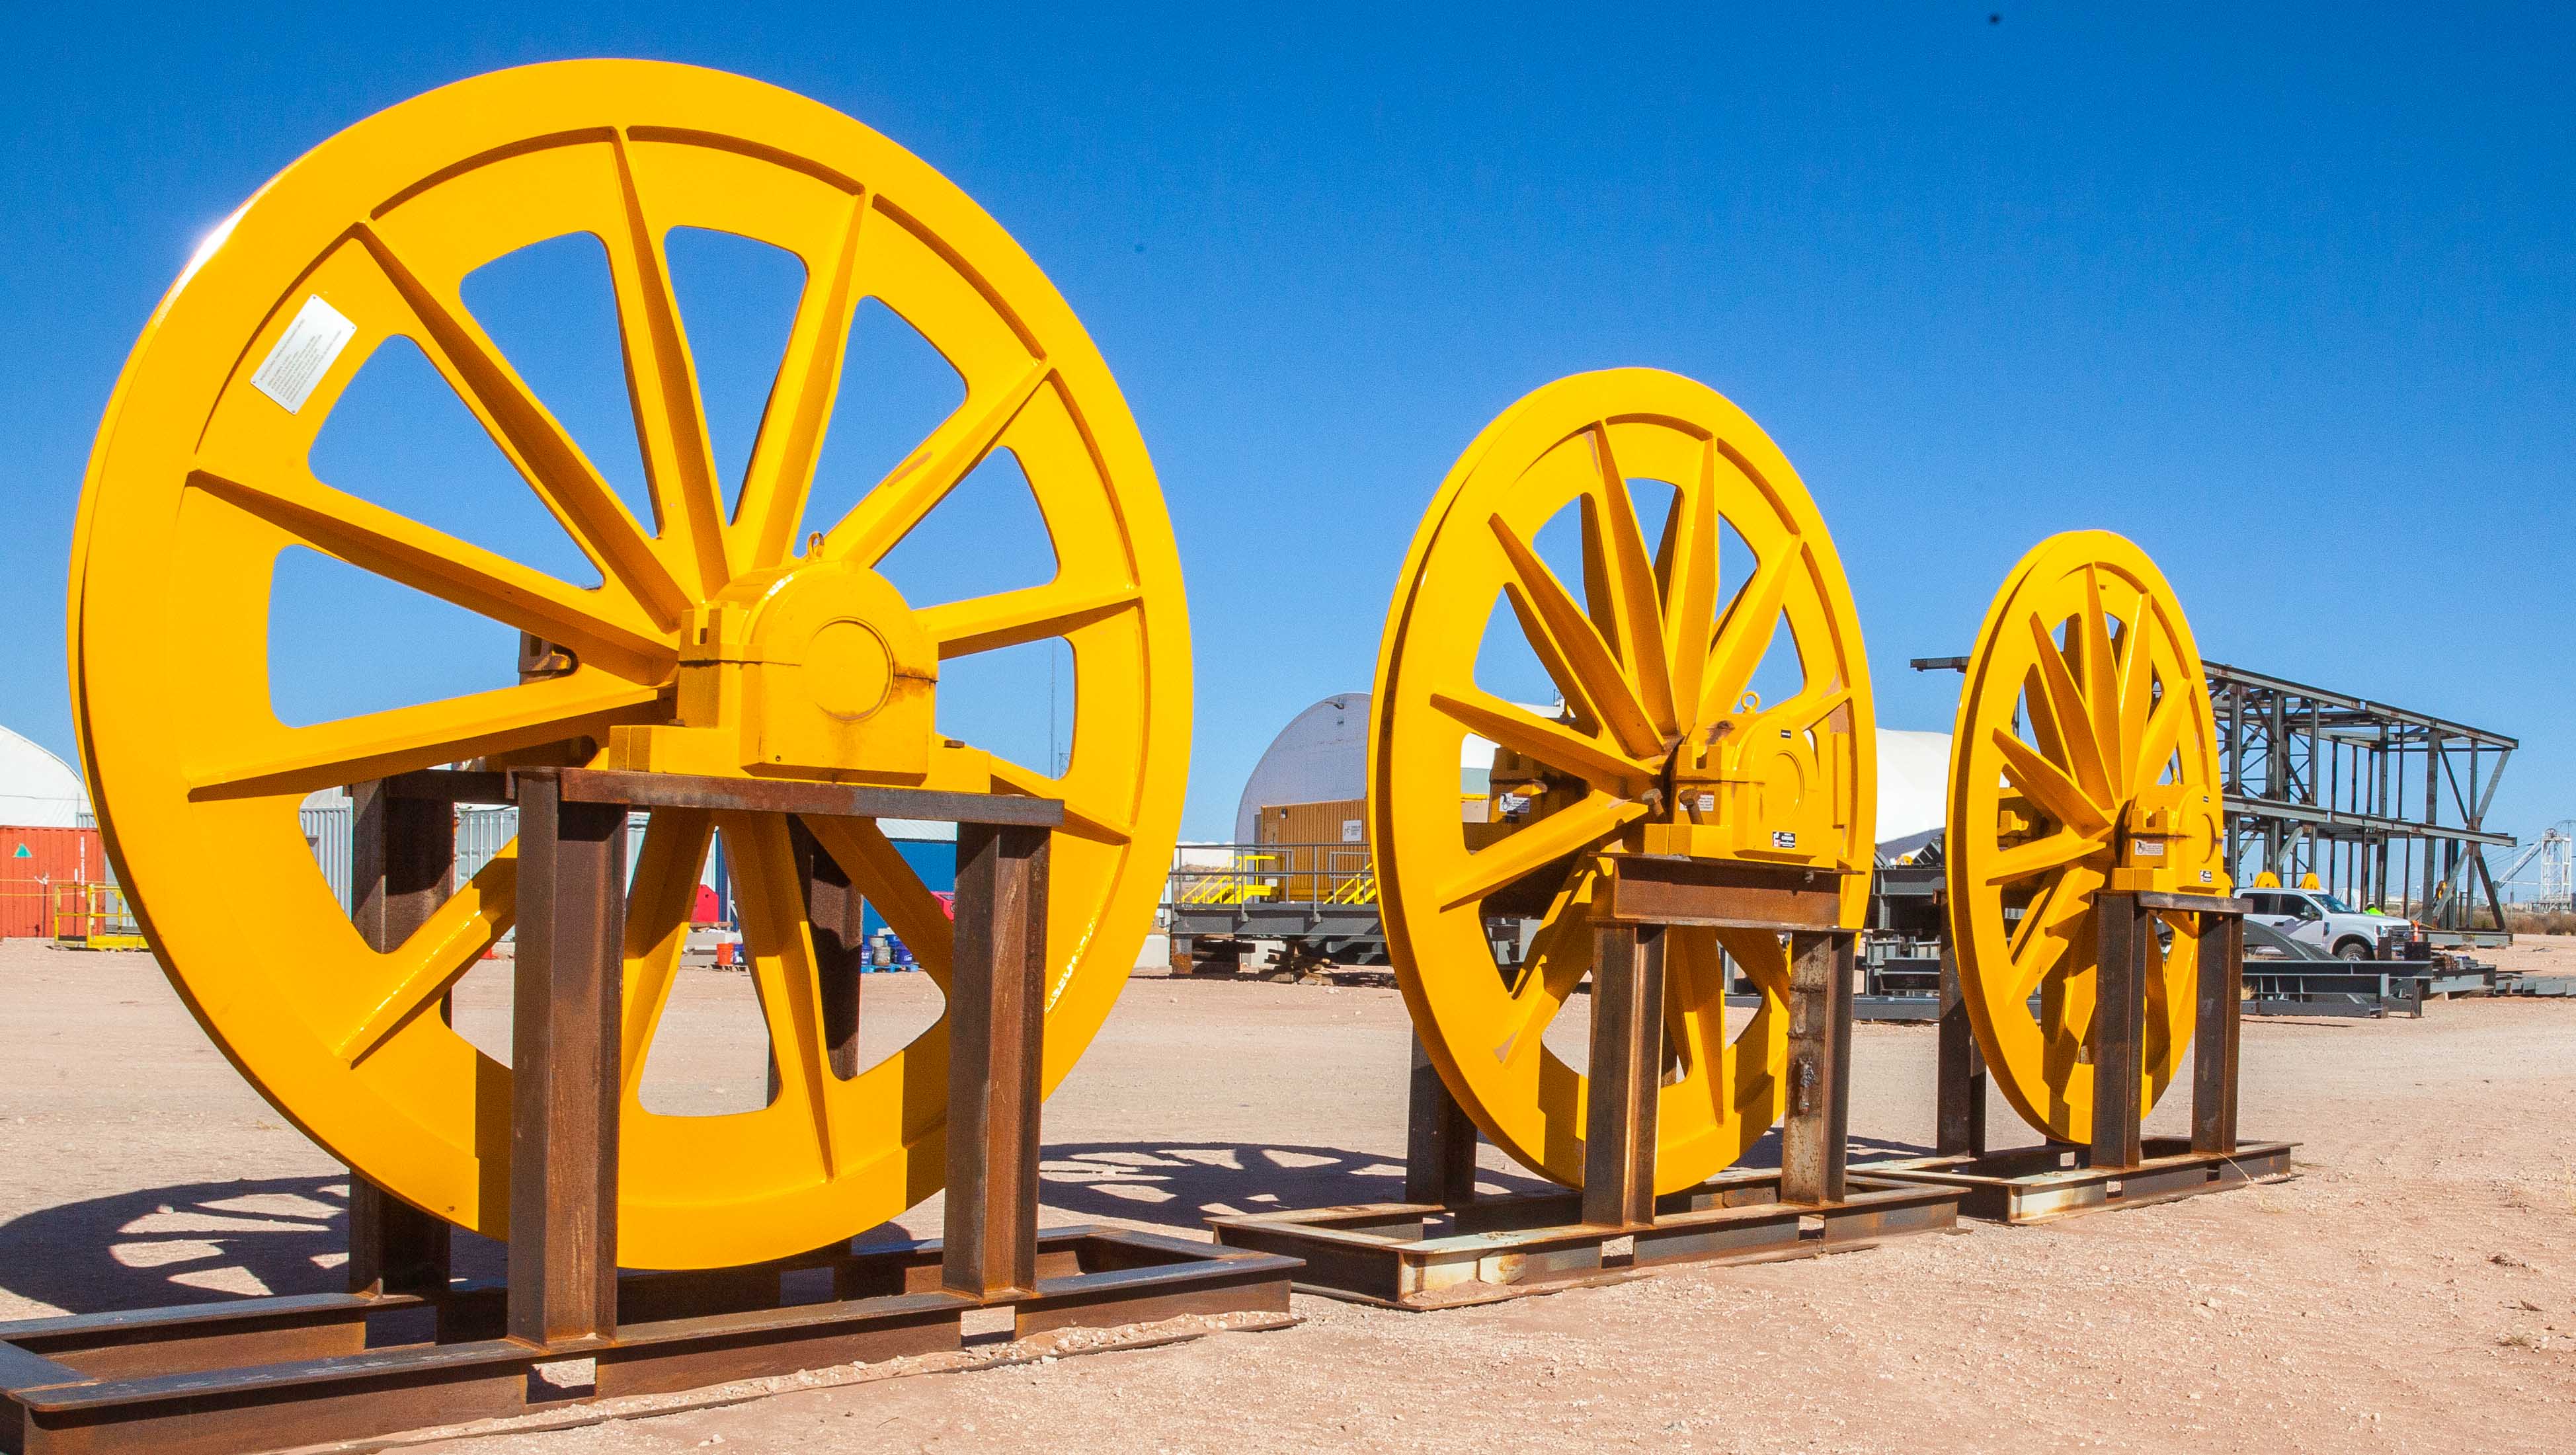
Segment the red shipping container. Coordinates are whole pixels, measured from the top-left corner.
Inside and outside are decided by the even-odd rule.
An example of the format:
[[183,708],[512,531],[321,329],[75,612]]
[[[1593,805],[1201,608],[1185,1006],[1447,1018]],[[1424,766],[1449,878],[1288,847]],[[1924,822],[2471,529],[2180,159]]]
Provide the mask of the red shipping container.
[[99,836],[96,829],[0,826],[0,937],[46,936],[51,934],[50,907],[54,901],[54,885],[103,882],[110,876]]

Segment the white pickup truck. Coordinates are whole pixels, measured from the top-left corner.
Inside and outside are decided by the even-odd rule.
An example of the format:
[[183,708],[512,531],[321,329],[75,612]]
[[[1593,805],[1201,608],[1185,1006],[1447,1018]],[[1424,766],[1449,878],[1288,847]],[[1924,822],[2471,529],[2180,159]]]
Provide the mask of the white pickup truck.
[[2251,913],[2291,937],[2345,960],[2398,959],[2414,932],[2411,922],[2399,917],[2357,912],[2335,896],[2320,890],[2265,887],[2241,891],[2239,896],[2251,902]]

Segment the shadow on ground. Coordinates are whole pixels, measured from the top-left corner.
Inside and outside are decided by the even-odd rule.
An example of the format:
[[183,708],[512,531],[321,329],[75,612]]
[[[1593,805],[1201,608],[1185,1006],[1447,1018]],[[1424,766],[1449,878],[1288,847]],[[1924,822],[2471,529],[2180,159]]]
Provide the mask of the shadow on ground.
[[[341,1176],[211,1182],[160,1188],[64,1204],[0,1223],[0,1291],[75,1313],[209,1303],[262,1294],[307,1294],[345,1291],[347,1177]],[[478,1279],[499,1277],[503,1270],[502,1245],[460,1231],[453,1254],[457,1273]]]
[[[1206,1217],[1403,1200],[1402,1159],[1321,1147],[1215,1142],[1129,1142],[1047,1146],[1041,1163],[1042,1199],[1048,1207],[1079,1215],[1200,1229]],[[1479,1193],[1488,1196],[1554,1190],[1554,1184],[1517,1169],[1507,1172],[1485,1165],[1478,1170]],[[1850,1141],[1851,1157],[1928,1155],[1931,1149],[1897,1141],[1854,1136]],[[1775,1128],[1738,1163],[1745,1168],[1777,1168],[1780,1135]]]
[[[346,1176],[191,1183],[69,1203],[0,1223],[0,1291],[73,1313],[211,1303],[248,1296],[339,1292],[345,1289],[348,1181]],[[1326,1147],[1174,1141],[1050,1145],[1042,1153],[1042,1198],[1047,1206],[1071,1214],[1199,1230],[1208,1216],[1402,1200],[1402,1159]],[[503,1277],[504,1249],[493,1241],[459,1231],[453,1265],[459,1276],[479,1281]],[[1479,1193],[1488,1196],[1551,1190],[1552,1185],[1526,1172],[1479,1169]],[[1926,1154],[1929,1148],[1855,1136],[1852,1156]],[[1777,1167],[1777,1129],[1746,1154],[1742,1167]]]
[[[1403,1160],[1333,1148],[1250,1143],[1170,1141],[1050,1145],[1043,1150],[1041,1199],[1048,1207],[1080,1214],[1199,1230],[1208,1216],[1403,1200]],[[1494,1193],[1546,1190],[1551,1185],[1529,1175],[1479,1168],[1479,1190]]]

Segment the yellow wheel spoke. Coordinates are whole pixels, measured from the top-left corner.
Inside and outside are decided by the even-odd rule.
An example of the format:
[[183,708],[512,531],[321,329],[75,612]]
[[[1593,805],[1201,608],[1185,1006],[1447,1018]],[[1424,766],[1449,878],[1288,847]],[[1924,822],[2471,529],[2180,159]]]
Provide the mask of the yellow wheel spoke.
[[2123,766],[2120,687],[2098,567],[2088,567],[2084,575],[2085,590],[2076,630],[2083,673],[2082,688],[2107,789],[2114,794],[2125,794],[2128,786],[2117,778]]
[[2089,956],[2067,959],[2070,949],[2090,949],[2072,943],[2090,919],[2092,894],[2100,887],[2101,877],[2093,874],[2071,884],[2063,877],[2052,889],[2044,909],[2036,903],[2026,913],[2022,933],[2017,939],[2006,1000],[2014,1005],[2024,1001],[2048,976],[2062,968],[2091,970]]
[[611,590],[583,590],[311,479],[254,476],[249,470],[226,475],[201,469],[190,483],[351,564],[565,647],[587,662],[640,683],[666,678],[676,660],[676,646],[659,627]]
[[1601,714],[1593,707],[1588,691],[1556,644],[1554,636],[1536,614],[1528,598],[1517,583],[1505,583],[1502,594],[1510,606],[1524,638],[1557,689],[1578,732],[1597,733],[1603,724]]
[[877,824],[867,819],[817,817],[803,820],[830,857],[883,918],[942,992],[948,992],[953,954],[953,921],[934,894],[925,886]]
[[579,737],[604,739],[611,724],[652,721],[662,716],[659,692],[586,669],[561,678],[545,679],[442,702],[391,710],[302,728],[271,730],[259,751],[199,764],[188,773],[194,798],[223,798],[298,794]]
[[619,196],[624,208],[620,225],[602,229],[617,300],[626,369],[639,436],[640,451],[664,538],[692,561],[701,594],[713,594],[735,574],[726,557],[725,519],[701,396],[661,241],[663,232],[642,194],[623,139],[614,146]]
[[2005,849],[1994,857],[1984,875],[1985,882],[1994,885],[2007,884],[2048,872],[2096,854],[2106,852],[2109,846],[2106,832],[2087,833],[2064,829],[2045,837]]
[[1752,983],[1769,998],[1786,1003],[1790,989],[1790,965],[1786,949],[1777,936],[1765,933],[1727,941],[1726,946],[1729,955]]
[[2003,776],[2031,800],[2069,829],[2088,834],[2106,833],[2111,826],[2110,815],[2067,773],[2000,727],[1992,730],[1992,743],[2002,756]]
[[1476,734],[1555,769],[1582,778],[1593,787],[1616,796],[1627,796],[1631,784],[1653,778],[1655,769],[1619,753],[1594,737],[1468,686],[1455,693],[1435,692],[1430,699],[1435,706]]
[[2203,699],[2205,688],[2197,682],[2172,686],[2144,722],[2137,740],[2140,744],[2135,761],[2135,784],[2140,787],[2156,783],[2177,749],[2185,725],[2194,718],[2212,716]]
[[753,976],[767,1024],[783,1102],[802,1105],[811,1117],[816,1150],[826,1178],[835,1175],[838,1159],[835,1124],[831,1112],[831,1074],[823,1041],[819,982],[795,859],[783,817],[728,813],[717,816],[728,849]]
[[1603,424],[1592,430],[1601,493],[1584,497],[1586,542],[1598,540],[1608,579],[1608,593],[1616,607],[1616,629],[1604,628],[1616,644],[1645,716],[1662,738],[1672,738],[1679,731],[1656,577],[1644,547],[1640,523]]
[[992,760],[991,777],[997,790],[1033,796],[1057,798],[1064,802],[1065,830],[1097,843],[1122,844],[1130,842],[1134,832],[1132,808],[1101,791],[1085,774],[1079,760],[1064,778],[1054,778],[997,756]]
[[1853,694],[1847,685],[1831,682],[1808,687],[1791,697],[1762,711],[1755,722],[1762,727],[1786,728],[1794,732],[1810,731],[1827,722],[1854,702]]
[[712,815],[702,810],[658,809],[653,811],[629,882],[622,951],[624,981],[620,1035],[622,1078],[626,1096],[635,1097],[654,1036],[676,980],[714,827]]
[[1544,636],[1548,652],[1564,664],[1581,687],[1590,712],[1606,725],[1630,756],[1647,757],[1659,752],[1663,744],[1612,652],[1592,621],[1575,603],[1554,574],[1498,513],[1488,521],[1515,575],[1507,587],[1522,593],[1514,602],[1525,623],[1537,626],[1532,645]]
[[1578,869],[1556,893],[1550,913],[1530,944],[1528,957],[1490,1053],[1498,1063],[1532,1051],[1592,966],[1595,951],[1592,925],[1585,913],[1597,875],[1587,867]]
[[2027,954],[2013,962],[2012,972],[2019,999],[2024,1000],[2052,973],[2066,964],[2067,941],[2062,934],[2043,933],[2035,936]]
[[837,394],[852,321],[860,297],[856,263],[862,224],[870,208],[865,194],[854,197],[826,267],[812,274],[800,302],[776,383],[769,400],[735,510],[736,558],[744,569],[761,569],[780,563],[793,548]]
[[2043,740],[2053,738],[2065,748],[2065,768],[2088,796],[2099,802],[2113,797],[2109,774],[2083,689],[2076,683],[2044,617],[2034,614],[2027,621],[2037,651],[2036,670],[2045,691],[2029,702],[2035,720],[2045,713],[2048,724]]
[[1623,825],[1643,816],[1647,810],[1640,804],[1597,794],[1519,829],[1469,856],[1467,869],[1444,886],[1439,907],[1449,909],[1476,902],[1560,858],[1590,847]]
[[829,555],[875,565],[981,462],[1053,375],[1052,366],[1040,358],[978,411],[973,397],[860,501],[850,514],[827,533],[825,548]]
[[[1663,1008],[1667,1054],[1684,1078],[1716,1067],[1725,1044],[1723,988],[1711,996],[1692,930],[1665,930],[1665,979]],[[1720,1120],[1726,1119],[1732,1097],[1721,1076],[1709,1076],[1703,1082],[1714,1095],[1713,1107]],[[1711,1035],[1707,1017],[1713,1014],[1717,1033]]]
[[517,868],[516,839],[512,839],[388,958],[401,968],[394,986],[336,1048],[340,1059],[354,1067],[441,998],[514,924]]
[[2152,614],[2141,598],[2130,605],[2131,616],[2121,639],[2118,669],[2117,734],[2121,747],[2118,759],[2122,792],[2132,794],[2154,781],[2161,762],[2152,755],[2147,737],[2156,674]]
[[2007,959],[2018,962],[2045,922],[2047,907],[2053,902],[2063,881],[2063,876],[2051,879],[2024,905],[2020,920],[2012,925],[2004,942]]
[[1716,631],[1705,674],[1700,720],[1705,723],[1733,712],[1774,641],[1788,587],[1804,553],[1802,543],[1789,540],[1763,559],[1729,606]]
[[1114,580],[1088,584],[1062,581],[920,609],[916,615],[943,660],[1058,637],[1140,604],[1143,595],[1133,584]]
[[688,606],[688,596],[645,533],[595,468],[466,311],[451,305],[403,264],[388,241],[373,228],[361,227],[357,235],[422,329],[426,353],[537,492],[598,563],[664,628],[676,626]]
[[1684,732],[1705,724],[1702,686],[1715,625],[1714,616],[1719,581],[1716,492],[1717,453],[1713,443],[1703,447],[1700,473],[1695,487],[1676,491],[1658,551],[1658,573],[1664,593],[1665,653],[1672,666],[1671,694],[1678,713],[1690,713],[1695,720],[1680,725]]

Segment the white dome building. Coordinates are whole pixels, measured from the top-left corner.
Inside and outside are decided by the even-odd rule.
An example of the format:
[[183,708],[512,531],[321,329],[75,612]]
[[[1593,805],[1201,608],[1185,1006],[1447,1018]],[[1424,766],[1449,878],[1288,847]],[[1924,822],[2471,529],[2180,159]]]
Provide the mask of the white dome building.
[[1300,712],[1276,737],[1255,766],[1239,799],[1234,843],[1258,843],[1257,816],[1264,805],[1363,799],[1366,795],[1367,737],[1371,694],[1354,692],[1331,696]]
[[0,826],[81,828],[91,811],[91,802],[79,773],[55,754],[15,731],[0,726]]
[[1877,841],[1883,850],[1902,844],[1908,851],[1940,829],[1945,821],[1951,738],[1950,733],[1889,729],[1877,728]]

